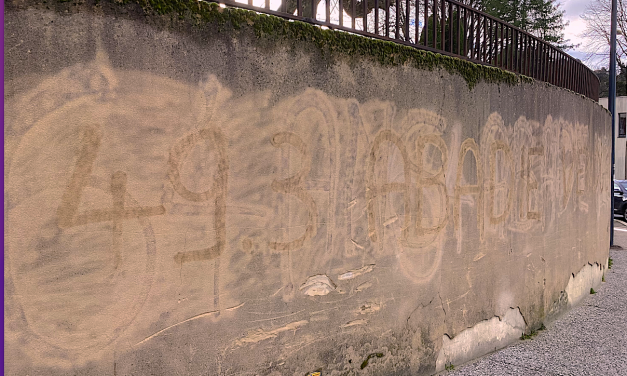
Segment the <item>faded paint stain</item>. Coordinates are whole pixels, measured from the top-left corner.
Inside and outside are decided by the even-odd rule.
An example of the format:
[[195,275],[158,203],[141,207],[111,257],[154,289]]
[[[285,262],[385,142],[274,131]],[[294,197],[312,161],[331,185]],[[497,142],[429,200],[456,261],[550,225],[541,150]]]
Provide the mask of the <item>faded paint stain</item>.
[[309,296],[323,296],[328,294],[336,290],[336,285],[331,281],[329,277],[325,275],[316,275],[308,278],[306,282],[298,288],[303,294]]
[[359,314],[370,314],[375,313],[381,310],[383,306],[382,305],[382,304],[371,302],[367,302],[360,306],[358,310],[356,312]]
[[354,320],[340,326],[341,328],[345,328],[362,325],[366,325],[368,324],[368,320],[362,319],[357,319],[359,320]]
[[268,331],[261,329],[255,330],[257,331],[250,332],[244,337],[240,339],[235,342],[235,347],[241,347],[247,345],[253,344],[270,339],[276,338],[280,333],[291,331],[295,333],[298,329],[310,323],[306,320],[302,320],[300,321],[294,322],[282,327]]
[[369,288],[372,287],[372,283],[370,282],[366,282],[361,284],[355,288],[355,291],[360,292],[364,291]]
[[370,264],[362,267],[358,269],[348,271],[339,275],[338,276],[338,280],[349,280],[355,278],[364,274],[372,272],[374,270],[375,264]]

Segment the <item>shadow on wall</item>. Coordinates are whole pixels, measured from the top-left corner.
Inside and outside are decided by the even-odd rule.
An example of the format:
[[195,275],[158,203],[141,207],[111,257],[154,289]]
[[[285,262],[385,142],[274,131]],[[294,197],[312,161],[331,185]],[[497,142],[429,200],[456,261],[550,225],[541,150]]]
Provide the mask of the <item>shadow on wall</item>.
[[[333,98],[312,88],[269,107],[272,92],[260,92],[236,99],[210,74],[197,88],[145,72],[112,70],[103,52],[92,62],[68,68],[7,104],[6,154],[7,251],[5,340],[21,353],[8,364],[17,369],[24,358],[31,367],[67,369],[106,359],[112,353],[141,354],[147,346],[192,362],[199,349],[212,354],[208,362],[222,370],[269,367],[267,359],[292,362],[299,356],[339,347],[331,342],[350,343],[346,338],[404,344],[409,350],[387,348],[385,354],[415,359],[407,363],[418,370],[426,362],[433,368],[442,343],[446,310],[490,311],[472,298],[473,282],[482,277],[482,268],[464,268],[463,294],[441,296],[441,274],[455,257],[470,265],[498,251],[499,243],[516,233],[547,236],[549,240],[521,245],[543,249],[559,239],[555,231],[560,215],[569,208],[596,218],[609,210],[609,190],[599,177],[608,176],[608,140],[590,137],[589,126],[548,117],[541,122],[523,117],[507,127],[497,112],[491,114],[477,139],[465,136],[464,126],[425,109],[400,110],[391,102]],[[360,366],[361,360],[346,364],[344,360],[368,350],[346,346],[324,360],[330,369]],[[413,309],[424,301],[426,307],[415,334],[402,332]],[[525,304],[520,295],[501,303],[503,310]],[[306,356],[302,366],[290,365],[293,370],[306,371],[316,363]],[[393,367],[378,356],[369,358],[372,367]],[[494,286],[495,295],[509,296],[505,286]],[[530,265],[529,276],[545,272]],[[598,234],[606,232],[605,223],[599,224]]]

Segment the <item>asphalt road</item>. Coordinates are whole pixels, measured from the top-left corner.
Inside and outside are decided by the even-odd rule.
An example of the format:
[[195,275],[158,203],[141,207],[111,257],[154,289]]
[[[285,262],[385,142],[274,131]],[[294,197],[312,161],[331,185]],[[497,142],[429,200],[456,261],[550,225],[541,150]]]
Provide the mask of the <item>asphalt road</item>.
[[474,362],[459,366],[453,371],[445,371],[440,375],[475,375],[479,376],[534,375],[616,375],[627,376],[627,223],[615,219],[615,233],[614,244],[624,249],[610,249],[610,257],[613,261],[613,266],[605,275],[606,282],[602,284],[597,293],[586,298],[582,304],[548,325],[548,328],[531,339],[521,341],[497,352],[488,355]]

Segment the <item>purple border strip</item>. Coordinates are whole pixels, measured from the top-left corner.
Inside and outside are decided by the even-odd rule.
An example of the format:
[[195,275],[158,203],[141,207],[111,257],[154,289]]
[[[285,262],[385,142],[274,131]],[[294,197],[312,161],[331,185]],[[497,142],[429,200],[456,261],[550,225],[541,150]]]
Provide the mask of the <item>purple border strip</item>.
[[[0,19],[2,23],[2,39],[1,44],[3,52],[2,63],[3,67],[2,72],[2,79],[3,83],[0,90],[2,95],[3,100],[2,113],[2,128],[3,130],[2,135],[3,151],[2,155],[3,177],[2,183],[3,191],[4,192],[4,150],[4,128],[5,124],[4,109],[4,58],[5,60],[4,51],[4,0],[0,0]],[[5,211],[5,197],[3,192],[2,208],[3,214],[3,239],[5,234],[5,220],[6,216]],[[3,241],[2,246],[3,255],[2,259],[3,279],[2,278],[3,292],[4,290],[4,246],[5,242]],[[2,355],[3,363],[2,373],[4,376],[4,334],[3,337]],[[2,310],[3,324],[4,322],[4,302],[3,304],[3,312]],[[3,325],[3,335],[4,333],[4,323]],[[4,291],[3,294],[4,297]]]

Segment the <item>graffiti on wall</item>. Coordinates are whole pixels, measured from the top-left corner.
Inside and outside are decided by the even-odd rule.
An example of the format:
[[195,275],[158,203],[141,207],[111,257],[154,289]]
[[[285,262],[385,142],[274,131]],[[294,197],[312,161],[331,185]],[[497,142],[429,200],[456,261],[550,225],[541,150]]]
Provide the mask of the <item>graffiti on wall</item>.
[[[591,144],[589,124],[570,123],[561,118],[529,119],[523,116],[508,125],[496,111],[475,134],[464,124],[427,109],[399,109],[390,101],[334,98],[313,88],[269,106],[272,92],[256,93],[237,98],[212,75],[195,87],[143,72],[115,71],[102,53],[93,62],[65,69],[14,100],[6,131],[7,277],[12,290],[8,317],[22,324],[7,328],[21,338],[28,352],[45,359],[61,352],[72,364],[123,339],[138,347],[189,321],[201,319],[213,323],[245,315],[247,332],[231,334],[222,351],[244,348],[326,320],[339,321],[341,331],[361,327],[396,302],[384,292],[383,275],[401,270],[394,280],[419,285],[433,282],[445,258],[470,253],[476,260],[495,250],[490,243],[512,233],[549,234],[567,211],[588,212],[593,204],[601,211],[609,202],[589,202],[610,193],[590,172],[605,167],[607,145],[598,137]],[[266,301],[297,304],[304,299],[316,299],[327,308],[267,317],[261,311]],[[301,348],[316,340],[303,339]],[[336,309],[342,303],[354,309]]]

